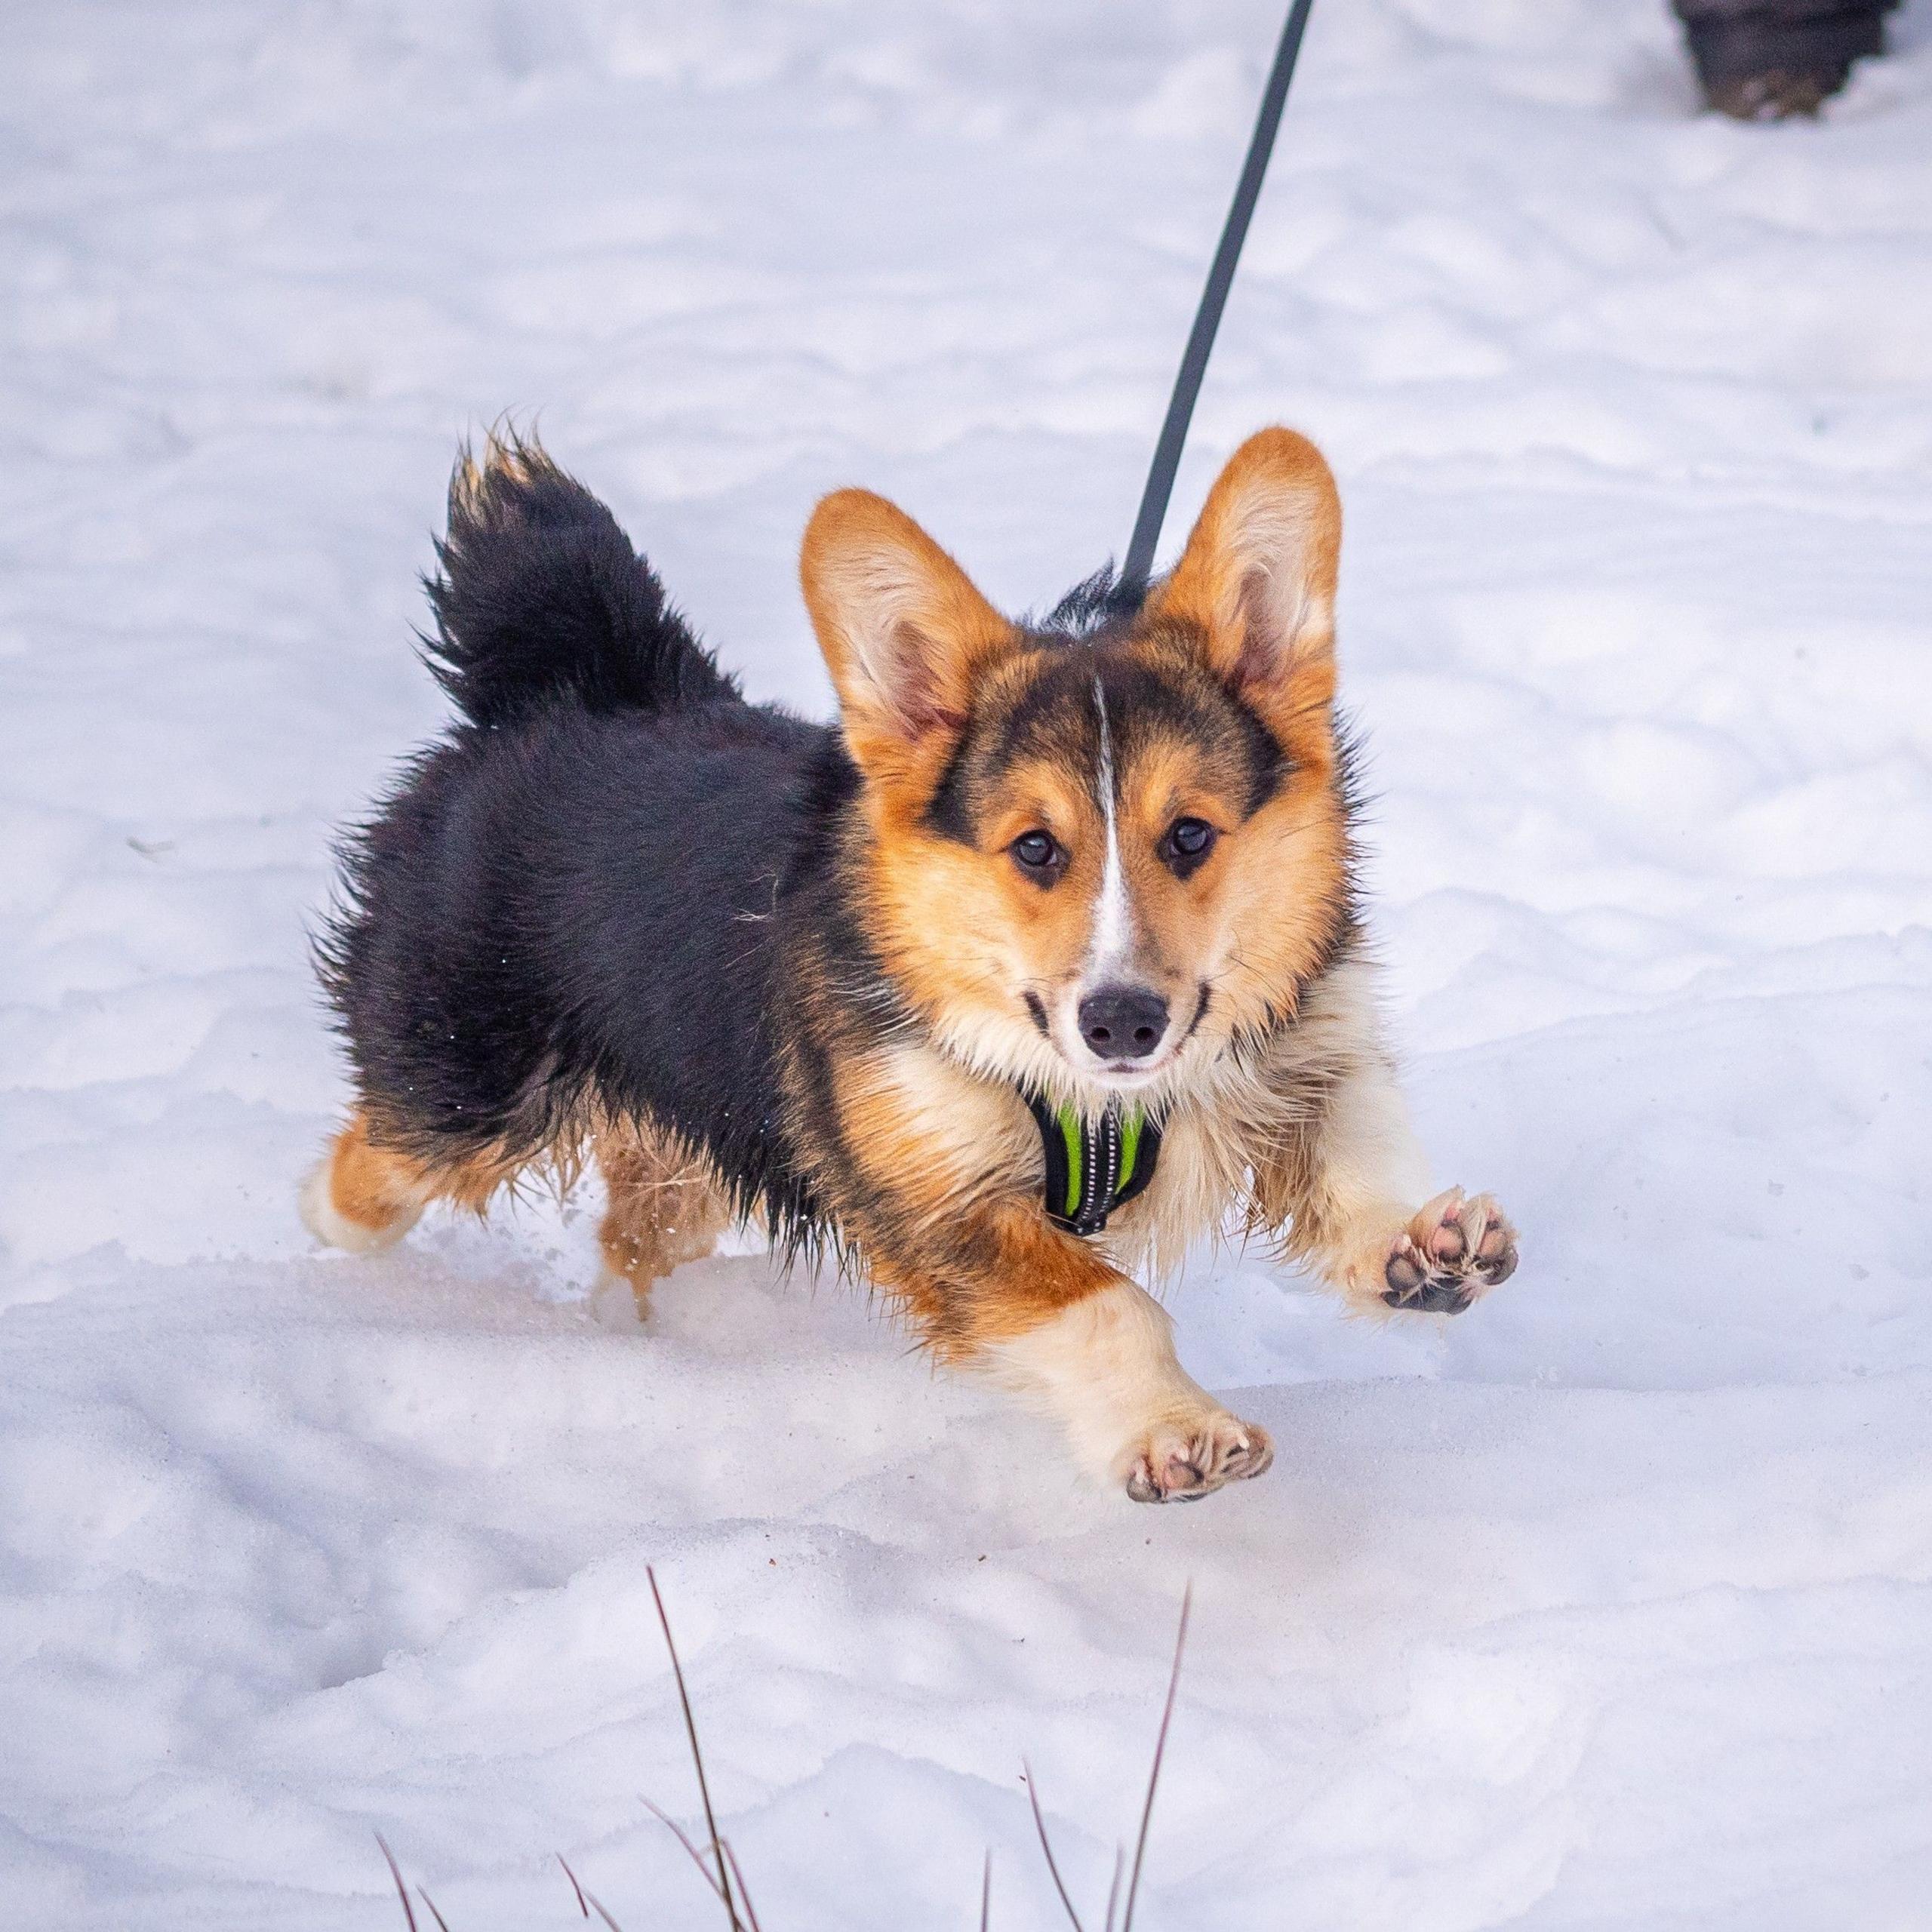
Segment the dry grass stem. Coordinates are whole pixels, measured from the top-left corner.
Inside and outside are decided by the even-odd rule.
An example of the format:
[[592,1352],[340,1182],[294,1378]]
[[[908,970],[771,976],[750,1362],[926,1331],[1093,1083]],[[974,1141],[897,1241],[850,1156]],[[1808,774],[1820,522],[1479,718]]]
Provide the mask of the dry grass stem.
[[417,1923],[402,1875],[389,1845],[380,1833],[377,1832],[376,1840],[388,1866],[405,1913],[408,1932],[418,1932]]
[[762,1932],[737,1858],[728,1841],[721,1840],[720,1844],[737,1888],[737,1896],[743,1906],[746,1917],[749,1921],[750,1932]]
[[[1165,1749],[1174,1713],[1189,1624],[1192,1593],[1191,1583],[1184,1592],[1168,1688],[1157,1737],[1120,1931],[1131,1932],[1150,1823]],[[1111,1932],[1111,1912],[1108,1927]]]
[[1030,1766],[1023,1761],[1023,1767],[1032,1814],[1047,1866],[1066,1913],[1075,1932],[1085,1932],[1061,1876],[1053,1851]]

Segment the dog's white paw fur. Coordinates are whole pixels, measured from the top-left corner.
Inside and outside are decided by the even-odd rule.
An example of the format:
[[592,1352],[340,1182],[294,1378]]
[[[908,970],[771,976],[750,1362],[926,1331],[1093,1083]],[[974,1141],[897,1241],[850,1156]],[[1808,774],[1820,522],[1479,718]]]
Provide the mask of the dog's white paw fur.
[[1174,1350],[1170,1318],[1149,1294],[1132,1284],[1124,1283],[1081,1298],[1056,1317],[988,1351],[996,1373],[1057,1416],[1081,1465],[1095,1478],[1145,1502],[1192,1500],[1234,1481],[1261,1474],[1272,1460],[1272,1446],[1263,1430],[1235,1417],[1186,1374]]
[[312,1235],[325,1244],[358,1254],[377,1253],[392,1245],[409,1231],[421,1211],[399,1214],[385,1226],[372,1226],[346,1217],[334,1205],[332,1185],[334,1159],[333,1149],[311,1170],[297,1197],[301,1218]]

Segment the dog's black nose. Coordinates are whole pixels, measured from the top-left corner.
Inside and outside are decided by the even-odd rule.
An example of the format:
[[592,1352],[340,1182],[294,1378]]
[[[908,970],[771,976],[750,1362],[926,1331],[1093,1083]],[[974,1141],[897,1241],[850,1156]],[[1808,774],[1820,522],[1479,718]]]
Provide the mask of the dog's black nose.
[[1169,1019],[1166,1000],[1147,989],[1121,986],[1102,987],[1082,1000],[1078,1008],[1078,1024],[1083,1039],[1098,1057],[1112,1060],[1143,1058],[1153,1053],[1164,1036]]

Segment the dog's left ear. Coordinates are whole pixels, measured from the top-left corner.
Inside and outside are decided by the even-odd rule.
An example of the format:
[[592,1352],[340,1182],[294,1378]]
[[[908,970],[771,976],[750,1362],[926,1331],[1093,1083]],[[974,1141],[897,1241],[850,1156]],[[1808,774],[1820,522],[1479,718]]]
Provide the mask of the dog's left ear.
[[1294,431],[1272,427],[1250,437],[1231,458],[1213,487],[1177,566],[1149,600],[1149,614],[1175,620],[1198,632],[1212,667],[1272,722],[1300,716],[1331,703],[1334,694],[1334,616],[1341,529],[1340,503],[1332,473],[1315,445]]
[[866,491],[849,488],[824,498],[804,534],[800,569],[807,606],[840,700],[846,736],[854,758],[870,779],[889,782],[924,771],[965,725],[975,675],[1013,645],[1014,629],[982,596],[958,565],[910,518],[886,500]]

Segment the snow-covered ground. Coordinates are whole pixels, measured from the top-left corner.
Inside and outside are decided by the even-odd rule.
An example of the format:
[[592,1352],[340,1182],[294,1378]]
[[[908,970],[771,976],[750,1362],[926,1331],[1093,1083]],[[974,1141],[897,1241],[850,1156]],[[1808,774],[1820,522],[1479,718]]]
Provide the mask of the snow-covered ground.
[[1697,117],[1662,0],[1323,0],[1180,481],[1171,543],[1233,442],[1272,419],[1313,432],[1343,481],[1346,680],[1374,748],[1377,899],[1420,1115],[1446,1178],[1499,1189],[1525,1234],[1517,1281],[1460,1323],[1367,1330],[1257,1257],[1203,1258],[1174,1301],[1195,1367],[1277,1432],[1274,1473],[1194,1510],[1151,1512],[1077,1488],[1046,1434],[975,1386],[935,1380],[856,1297],[739,1256],[681,1272],[645,1332],[592,1305],[589,1209],[430,1226],[380,1260],[323,1256],[296,1223],[293,1192],[343,1094],[305,959],[331,836],[442,712],[408,642],[454,441],[511,406],[617,509],[755,694],[826,705],[792,564],[815,494],[854,481],[898,495],[1011,608],[1039,606],[1120,545],[1279,16],[1272,0],[694,5],[694,0],[11,0],[0,31],[0,1921],[42,1927],[371,1928],[401,1923],[371,1838],[380,1827],[459,1932],[578,1923],[556,1851],[632,1930],[717,1917],[641,1791],[690,1820],[696,1804],[644,1571],[654,1563],[683,1644],[721,1809],[769,1932],[968,1926],[988,1845],[997,1932],[1057,1923],[1018,1774],[1029,1758],[1091,1927],[1137,1801],[1184,1581],[1197,1608],[1140,1927],[1774,1929],[1932,1927],[1932,5],[1898,16],[1900,49],[1814,125],[1748,129]]

